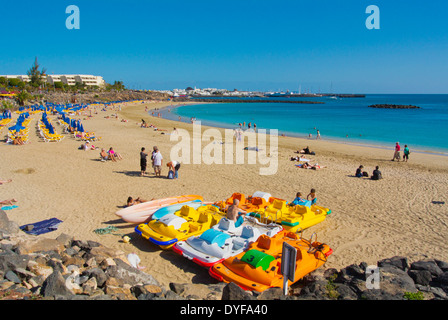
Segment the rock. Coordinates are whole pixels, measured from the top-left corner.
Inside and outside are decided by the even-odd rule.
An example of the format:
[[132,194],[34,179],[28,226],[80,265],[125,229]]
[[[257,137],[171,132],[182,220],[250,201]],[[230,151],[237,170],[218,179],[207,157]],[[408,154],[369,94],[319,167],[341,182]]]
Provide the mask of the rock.
[[335,290],[337,293],[337,297],[335,297],[339,300],[357,300],[358,298],[358,296],[354,289],[353,290],[350,286],[343,284],[337,284]]
[[20,229],[17,223],[10,221],[7,215],[4,211],[0,209],[0,230],[2,233],[9,234],[14,234],[23,233]]
[[230,282],[224,287],[222,296],[222,300],[255,300],[255,299],[251,293],[244,290],[236,284],[232,282]]
[[167,300],[184,300],[183,298],[174,292],[170,290],[168,291],[166,292],[168,293],[166,293],[164,298]]
[[400,269],[393,267],[384,267],[380,269],[381,274],[380,281],[381,290],[388,291],[392,294],[407,292],[417,292],[417,289],[413,280],[406,272]]
[[159,285],[158,281],[154,279],[151,275],[145,273],[140,270],[133,267],[129,265],[120,259],[114,259],[116,266],[111,266],[106,269],[107,276],[112,277],[123,280],[124,282],[129,284],[132,286],[139,284],[150,284]]
[[10,281],[14,283],[19,284],[22,282],[15,272],[14,272],[10,270],[5,274],[5,278]]
[[73,237],[64,233],[62,233],[55,239],[67,248],[71,247],[71,244],[73,240]]
[[429,285],[432,279],[432,276],[430,271],[426,270],[409,270],[408,273],[415,283],[415,284],[424,285],[424,286]]
[[111,266],[115,266],[117,265],[115,261],[111,258],[107,258],[103,260],[100,265],[101,268],[106,269]]
[[10,254],[0,255],[0,272],[6,273],[7,271],[11,270],[13,271],[19,268],[25,269],[30,259],[31,258],[25,255],[18,255],[14,253]]
[[390,258],[381,260],[377,262],[378,267],[389,267],[387,266],[395,267],[401,270],[406,271],[409,269],[408,259],[406,257],[397,256]]
[[426,270],[430,272],[433,277],[437,277],[444,272],[442,270],[434,260],[427,260],[425,261],[418,261],[411,264],[411,270]]
[[61,252],[64,250],[64,246],[58,241],[53,239],[39,238],[33,239],[35,240],[21,241],[18,245],[16,252],[23,255],[24,255],[36,252],[45,252],[50,251]]
[[434,260],[440,269],[445,272],[446,271],[448,271],[448,263],[443,261],[438,260]]
[[62,261],[63,265],[67,266],[71,265],[75,265],[79,267],[81,267],[85,264],[85,260],[82,258],[78,256],[70,256],[65,254],[62,258]]
[[87,276],[88,278],[95,277],[97,284],[98,287],[102,287],[105,283],[108,278],[108,277],[104,271],[100,268],[96,267],[94,268],[88,269],[82,272],[81,275],[82,276]]
[[34,274],[38,276],[42,276],[45,279],[54,272],[53,268],[49,266],[40,264],[35,261],[29,261],[27,265],[28,270],[32,272]]
[[270,288],[264,291],[259,295],[257,296],[257,300],[276,300],[281,299],[279,298],[283,296],[283,289],[281,288],[275,287],[277,288]]
[[83,292],[81,293],[85,294],[89,295],[89,296],[96,292],[96,291],[98,287],[97,282],[95,277],[92,277],[82,284],[82,288]]
[[59,271],[54,271],[44,282],[41,289],[41,294],[45,297],[54,297],[59,295],[63,297],[71,298],[74,294],[67,288],[65,279]]
[[185,290],[186,285],[185,284],[173,283],[169,283],[169,287],[171,291],[175,292],[176,294],[181,295]]

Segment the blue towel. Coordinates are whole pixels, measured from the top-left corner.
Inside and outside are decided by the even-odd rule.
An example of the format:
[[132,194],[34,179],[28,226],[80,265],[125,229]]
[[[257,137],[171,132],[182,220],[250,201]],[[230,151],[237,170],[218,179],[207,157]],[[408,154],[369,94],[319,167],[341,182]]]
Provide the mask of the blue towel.
[[[59,224],[63,222],[62,221],[56,218],[50,218],[52,219],[45,220],[32,224],[25,225],[21,226],[20,227],[21,230],[29,234],[37,235],[57,230]],[[25,230],[25,227],[32,225],[33,229],[29,231]]]
[[16,205],[12,205],[10,206],[5,206],[1,207],[1,210],[9,210],[19,207]]

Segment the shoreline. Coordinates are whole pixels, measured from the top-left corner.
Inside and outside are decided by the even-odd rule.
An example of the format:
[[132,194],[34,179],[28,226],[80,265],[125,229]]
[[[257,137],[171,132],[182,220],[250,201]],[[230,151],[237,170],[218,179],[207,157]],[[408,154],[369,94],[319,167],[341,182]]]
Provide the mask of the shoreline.
[[[390,147],[387,146],[378,141],[359,142],[355,141],[347,141],[342,138],[327,137],[323,140],[330,142],[347,145],[363,147],[368,147],[380,149],[385,150],[394,150],[394,146]],[[448,150],[438,149],[435,147],[426,147],[416,146],[418,147],[413,147],[412,152],[423,154],[433,155],[448,156]],[[220,123],[206,120],[201,123],[205,126],[224,129],[236,129],[237,125],[233,128],[230,124]],[[295,138],[304,139],[308,141],[313,141],[318,140],[315,138],[309,138],[305,136],[305,134],[294,133],[284,131],[285,136]],[[165,111],[169,108],[176,109],[186,105],[168,105],[159,109],[162,111],[162,117],[170,114],[171,112]],[[173,115],[172,118],[168,117],[164,118],[164,119],[177,122],[190,123],[186,121],[180,121],[176,119]],[[192,105],[201,104],[195,102],[185,104]],[[218,104],[221,102],[209,103],[212,104]],[[279,132],[279,138],[281,135],[279,130]],[[207,104],[207,102],[202,102]],[[267,131],[271,129],[266,129]],[[268,135],[270,133],[265,133]]]
[[[25,225],[52,218],[63,220],[57,230],[41,236],[55,238],[64,232],[83,240],[92,240],[127,253],[136,252],[142,260],[141,265],[162,284],[167,286],[171,283],[215,283],[206,270],[172,251],[162,250],[135,233],[135,225],[124,222],[114,213],[122,208],[129,196],[150,200],[185,194],[199,194],[207,201],[218,201],[229,198],[234,192],[250,195],[257,191],[268,192],[274,196],[290,201],[298,191],[306,195],[311,188],[316,188],[319,204],[333,210],[326,220],[304,231],[305,238],[316,232],[320,241],[328,243],[334,251],[326,263],[326,268],[342,268],[353,263],[365,262],[370,263],[397,255],[405,256],[414,261],[427,255],[448,262],[448,218],[446,206],[441,202],[448,203],[448,161],[442,156],[413,153],[408,163],[390,161],[392,154],[389,150],[339,144],[323,140],[311,140],[289,137],[278,137],[278,170],[274,175],[259,175],[259,169],[264,163],[248,164],[182,164],[177,181],[166,179],[167,169],[164,165],[161,178],[154,176],[149,165],[147,177],[140,177],[139,150],[144,146],[149,152],[155,144],[161,150],[165,163],[171,160],[171,151],[176,142],[171,141],[169,134],[174,127],[192,132],[191,124],[149,116],[146,110],[171,106],[171,102],[126,104],[121,110],[113,106],[90,117],[80,116],[87,131],[93,131],[101,140],[91,143],[100,148],[113,147],[124,159],[117,162],[100,162],[99,150],[85,151],[78,149],[82,142],[67,133],[61,142],[44,143],[36,130],[38,115],[33,115],[29,133],[30,144],[19,146],[0,144],[0,178],[13,180],[1,186],[3,199],[17,198],[17,208],[6,211],[8,217],[19,225]],[[307,145],[317,154],[309,159],[327,167],[320,170],[305,170],[295,166],[298,162],[290,161],[290,157],[298,155],[293,152]],[[379,181],[354,177],[355,170],[361,163],[369,173],[379,164],[384,178]],[[124,243],[121,236],[96,234],[94,229],[116,226],[119,234],[131,237],[130,243]],[[159,129],[140,127],[141,118]],[[54,121],[57,133],[61,133],[62,127]],[[204,125],[200,130],[211,128]]]

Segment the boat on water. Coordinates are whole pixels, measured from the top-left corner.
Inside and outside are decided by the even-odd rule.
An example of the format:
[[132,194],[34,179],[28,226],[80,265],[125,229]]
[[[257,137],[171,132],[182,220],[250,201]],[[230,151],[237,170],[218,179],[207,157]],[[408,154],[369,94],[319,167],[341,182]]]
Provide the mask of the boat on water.
[[318,239],[312,240],[313,236],[308,240],[303,238],[296,233],[290,232],[284,230],[271,237],[264,235],[260,236],[257,241],[251,244],[247,250],[212,266],[209,270],[210,275],[216,279],[227,283],[234,282],[245,290],[250,290],[260,292],[272,287],[283,287],[283,276],[281,272],[282,254],[283,243],[285,242],[292,246],[296,249],[295,275],[293,281],[288,280],[289,285],[293,284],[305,276],[323,265],[332,253],[332,249],[326,244],[316,241]]
[[250,244],[258,240],[261,235],[266,235],[271,237],[282,231],[282,227],[275,223],[267,224],[259,222],[256,218],[247,216],[244,221],[240,226],[236,227],[234,222],[226,218],[222,218],[218,224],[207,230],[198,236],[193,236],[183,241],[179,241],[174,245],[173,250],[183,256],[204,267],[210,267],[232,256],[234,256],[246,250]]
[[198,195],[182,195],[180,196],[170,197],[148,201],[119,210],[115,214],[121,218],[125,221],[131,223],[138,224],[150,221],[152,217],[152,214],[160,208],[181,203],[204,201],[203,197]]

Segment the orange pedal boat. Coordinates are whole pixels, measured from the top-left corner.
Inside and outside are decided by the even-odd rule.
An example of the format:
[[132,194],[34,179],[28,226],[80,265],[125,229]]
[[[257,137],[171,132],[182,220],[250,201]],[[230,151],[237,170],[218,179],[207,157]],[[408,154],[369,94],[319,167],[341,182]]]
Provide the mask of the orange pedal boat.
[[271,195],[263,192],[257,191],[251,196],[246,197],[244,194],[238,193],[233,193],[231,197],[224,201],[219,201],[213,204],[220,206],[219,207],[224,210],[226,206],[231,205],[235,199],[239,200],[239,204],[238,207],[243,210],[247,212],[252,212],[264,209],[264,208],[270,204],[269,201]]
[[216,279],[227,283],[234,282],[242,288],[246,290],[252,290],[261,292],[271,287],[283,287],[283,276],[281,273],[281,261],[283,242],[286,242],[294,247],[297,251],[295,276],[294,281],[288,281],[289,285],[296,282],[325,263],[328,256],[332,254],[332,249],[327,245],[316,241],[308,240],[299,237],[297,233],[289,232],[285,230],[271,237],[264,235],[260,236],[258,240],[250,245],[248,250],[213,266],[209,270],[210,275]]

